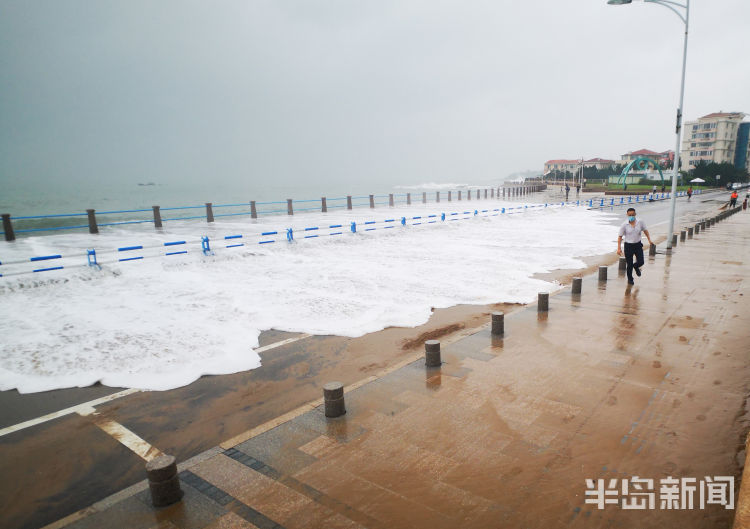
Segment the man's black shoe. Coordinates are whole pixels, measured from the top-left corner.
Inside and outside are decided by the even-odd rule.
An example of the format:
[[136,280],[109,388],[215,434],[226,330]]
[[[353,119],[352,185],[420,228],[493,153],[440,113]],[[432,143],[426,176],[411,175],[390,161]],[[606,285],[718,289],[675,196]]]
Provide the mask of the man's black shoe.
[[634,280],[630,279],[628,281],[629,286],[630,285],[634,285]]
[[639,267],[634,267],[634,269],[638,277],[639,276],[640,278],[641,274],[641,271]]

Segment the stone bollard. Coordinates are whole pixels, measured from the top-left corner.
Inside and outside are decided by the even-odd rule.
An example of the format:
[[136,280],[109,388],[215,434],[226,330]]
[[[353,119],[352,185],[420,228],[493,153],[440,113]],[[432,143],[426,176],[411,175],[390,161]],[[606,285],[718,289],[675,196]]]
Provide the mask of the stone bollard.
[[321,197],[321,212],[325,213],[326,211],[327,213],[327,201],[326,197]]
[[331,418],[339,417],[346,413],[344,397],[343,385],[341,382],[333,381],[325,384],[323,388],[325,416]]
[[425,342],[425,363],[427,367],[437,367],[441,365],[440,341],[434,340],[429,340]]
[[146,469],[148,480],[152,503],[154,507],[164,507],[180,501],[183,496],[183,492],[180,486],[175,457],[168,455],[161,455],[146,463]]
[[257,219],[257,212],[256,205],[256,201],[252,201],[250,202],[251,210],[251,218],[253,219]]
[[680,233],[680,242],[685,242],[686,240],[686,234],[687,234],[686,230],[681,230]]
[[545,293],[538,293],[538,312],[547,312],[549,309],[549,293],[543,292]]
[[704,218],[700,223],[700,228],[702,231],[706,230],[706,221]]
[[687,230],[687,237],[688,239],[692,239],[694,234],[694,228],[692,227],[688,227]]
[[598,270],[598,280],[601,281],[607,281],[607,266],[600,266]]
[[462,200],[462,191],[459,190],[457,193],[457,200],[460,201]]
[[411,205],[411,193],[407,193],[407,205]]
[[422,203],[425,204],[427,203],[427,197],[426,192],[423,192]]
[[374,199],[374,195],[369,195],[369,207],[372,209],[376,208],[375,207]]
[[389,207],[394,207],[394,196],[393,194],[389,194]]
[[656,248],[657,248],[655,244],[650,244],[649,249],[649,256],[655,256],[656,254]]
[[694,234],[696,235],[700,233],[700,223],[696,223],[694,226]]
[[452,201],[452,192],[450,191],[448,191],[448,195],[447,199],[449,203],[450,202]]
[[574,277],[572,281],[572,288],[571,293],[574,294],[581,294],[582,288],[582,278],[580,277]]
[[620,257],[619,260],[619,265],[618,270],[623,271],[621,270],[626,270],[627,266],[627,262],[625,257]]
[[88,209],[86,210],[88,218],[89,234],[98,234],[98,227],[95,215],[95,209]]
[[676,247],[678,242],[678,238],[677,234],[673,234],[672,237],[672,248]]
[[439,203],[440,201],[440,191],[436,191],[436,203]]
[[160,213],[160,206],[152,206],[154,222],[155,228],[162,228],[162,221]]
[[347,196],[347,210],[352,210],[352,196]]
[[4,236],[5,240],[9,242],[15,240],[15,236],[11,220],[10,214],[2,214],[2,223],[4,232]]
[[491,315],[491,335],[504,335],[504,312],[493,312]]

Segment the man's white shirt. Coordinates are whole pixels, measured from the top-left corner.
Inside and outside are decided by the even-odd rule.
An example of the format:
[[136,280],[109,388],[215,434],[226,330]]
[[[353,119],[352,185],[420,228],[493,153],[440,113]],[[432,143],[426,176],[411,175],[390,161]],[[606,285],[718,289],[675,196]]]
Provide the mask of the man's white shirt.
[[647,228],[644,222],[638,219],[632,226],[629,222],[624,223],[619,230],[619,234],[623,239],[624,242],[631,243],[636,243],[641,242],[641,233]]

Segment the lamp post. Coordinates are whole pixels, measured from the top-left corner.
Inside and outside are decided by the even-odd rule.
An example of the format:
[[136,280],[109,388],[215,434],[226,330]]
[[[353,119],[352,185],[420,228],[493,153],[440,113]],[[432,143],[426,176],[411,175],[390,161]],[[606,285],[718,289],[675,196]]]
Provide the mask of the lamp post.
[[[667,253],[671,252],[674,226],[677,184],[680,161],[680,137],[682,122],[682,110],[683,106],[688,35],[690,0],[685,0],[685,4],[669,0],[642,0],[646,3],[652,3],[661,5],[669,9],[677,15],[683,22],[685,26],[682,65],[681,83],[679,105],[677,111],[675,132],[676,134],[676,141],[674,166],[670,199],[670,212],[669,225],[667,239]],[[608,0],[608,4],[613,5],[622,5],[632,3],[632,0]]]

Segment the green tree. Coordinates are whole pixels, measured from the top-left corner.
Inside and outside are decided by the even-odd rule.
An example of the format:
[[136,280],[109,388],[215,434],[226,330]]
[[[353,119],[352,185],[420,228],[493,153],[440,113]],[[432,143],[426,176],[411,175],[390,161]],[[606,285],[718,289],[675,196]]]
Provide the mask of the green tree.
[[708,162],[701,160],[689,173],[686,179],[700,178],[706,181],[706,185],[713,186],[723,186],[728,183],[737,182],[746,182],[750,180],[750,176],[746,170],[737,168],[731,163],[722,163]]

